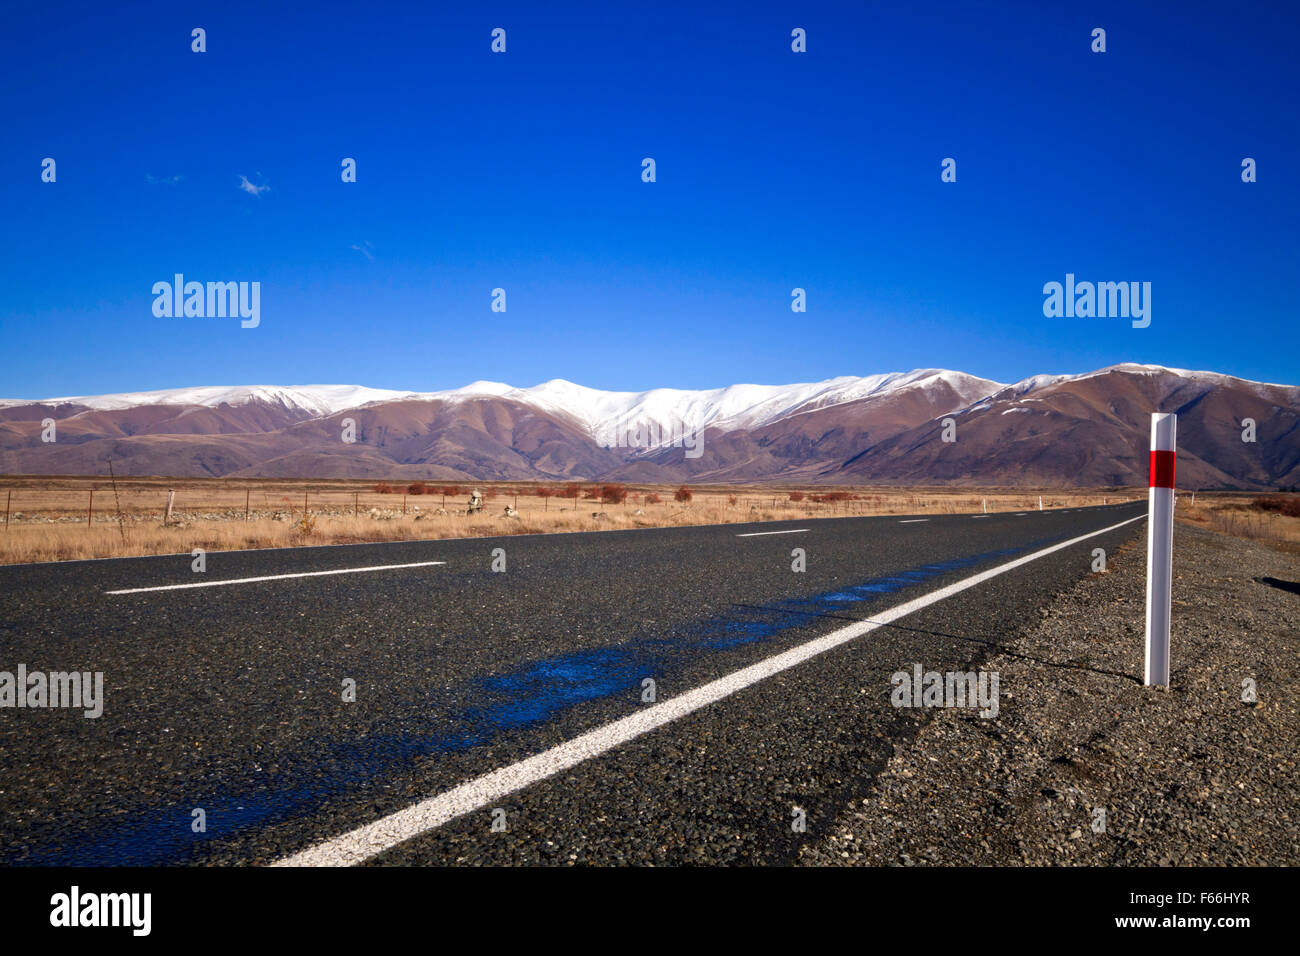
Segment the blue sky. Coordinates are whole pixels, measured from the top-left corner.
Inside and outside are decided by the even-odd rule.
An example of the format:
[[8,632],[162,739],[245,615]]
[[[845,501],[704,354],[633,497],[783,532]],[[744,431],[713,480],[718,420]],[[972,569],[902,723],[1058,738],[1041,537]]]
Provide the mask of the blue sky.
[[[738,382],[781,383],[936,366],[1007,381],[1132,361],[1214,370],[1272,382],[1299,383],[1295,289],[1300,259],[1296,42],[1300,5],[1288,3],[655,4],[408,5],[318,4],[311,11],[264,4],[21,5],[7,12],[0,94],[6,147],[0,154],[4,227],[0,234],[0,317],[6,349],[0,397],[42,397],[211,384],[353,383],[423,391],[490,379],[523,386],[558,377],[601,388],[710,387]],[[1042,286],[1070,272],[1082,280],[1152,282],[1152,325],[1136,330],[1123,318],[1044,318]],[[242,330],[237,319],[154,317],[152,285],[179,272],[191,280],[261,282],[261,326]],[[341,158],[357,159],[358,182],[340,182]],[[1258,160],[1258,183],[1241,182],[1242,157]],[[807,289],[807,314],[790,312],[792,288]],[[507,29],[507,53],[490,53],[492,28]],[[1092,28],[1107,29],[1107,53],[1090,52]],[[191,28],[207,30],[207,53],[191,53]],[[790,51],[792,28],[807,30],[808,53]],[[939,181],[944,157],[957,159],[957,183]],[[57,182],[40,182],[42,158],[57,160]],[[642,157],[656,159],[657,183],[641,182]],[[492,288],[507,290],[507,312],[490,311]]]

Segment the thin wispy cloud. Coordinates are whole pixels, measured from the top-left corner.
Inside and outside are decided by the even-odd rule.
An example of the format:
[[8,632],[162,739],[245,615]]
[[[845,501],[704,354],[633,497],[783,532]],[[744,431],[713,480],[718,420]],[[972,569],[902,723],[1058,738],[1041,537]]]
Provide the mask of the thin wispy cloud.
[[145,179],[146,183],[151,184],[155,184],[170,185],[178,183],[183,180],[184,176],[179,174],[171,176],[158,177],[146,172]]
[[259,196],[264,192],[270,191],[270,185],[257,185],[251,182],[247,176],[241,174],[239,188],[253,196]]
[[372,253],[373,245],[368,241],[364,241],[363,245],[352,244],[350,248],[361,253],[363,255],[370,261],[374,261],[374,256]]

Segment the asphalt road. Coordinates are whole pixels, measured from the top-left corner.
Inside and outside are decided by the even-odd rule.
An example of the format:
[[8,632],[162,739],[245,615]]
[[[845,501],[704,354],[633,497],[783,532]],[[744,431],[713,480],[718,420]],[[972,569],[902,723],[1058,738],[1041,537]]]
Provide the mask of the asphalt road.
[[[103,671],[106,700],[98,720],[71,710],[0,708],[0,864],[262,864],[276,862],[806,643],[992,568],[1144,514],[1145,502],[1099,508],[986,516],[898,516],[208,554],[205,573],[192,572],[190,555],[0,568],[0,671]],[[890,705],[890,675],[920,662],[926,670],[965,670],[1032,618],[1054,593],[1090,574],[1093,548],[1112,550],[1146,531],[1138,520],[995,576],[394,845],[377,844],[369,863],[782,863],[825,829],[925,715]],[[292,574],[310,574],[225,585],[112,594],[106,592]],[[792,572],[792,548],[806,550],[806,572]],[[497,547],[505,550],[505,573],[490,570]],[[356,702],[343,701],[343,680],[356,681]],[[656,702],[643,701],[645,678],[655,681]],[[1013,705],[1015,688],[1003,685],[1001,707]],[[794,831],[795,808],[806,816],[805,832]],[[195,809],[202,809],[207,830],[195,833]]]

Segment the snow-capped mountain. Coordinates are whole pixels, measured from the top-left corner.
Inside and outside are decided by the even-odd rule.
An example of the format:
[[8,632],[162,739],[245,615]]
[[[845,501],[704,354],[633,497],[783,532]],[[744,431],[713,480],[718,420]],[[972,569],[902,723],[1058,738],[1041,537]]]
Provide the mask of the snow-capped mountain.
[[0,400],[0,407],[32,405],[74,405],[96,410],[117,410],[156,405],[239,406],[260,403],[304,412],[316,418],[370,405],[398,400],[463,402],[488,396],[520,402],[545,412],[567,416],[594,433],[616,421],[643,418],[665,424],[673,420],[697,427],[753,428],[798,413],[878,396],[910,387],[932,388],[947,385],[970,402],[1005,387],[998,383],[947,370],[927,369],[859,377],[845,376],[814,383],[773,386],[740,384],[707,390],[657,389],[638,392],[601,391],[558,379],[522,389],[502,383],[478,381],[459,388],[425,392],[372,388],[358,385],[246,386],[206,386],[92,396]]
[[411,394],[393,390],[351,385],[258,386],[206,386],[92,396],[62,397],[34,400],[0,399],[0,408],[36,404],[53,406],[74,405],[96,410],[117,410],[154,405],[194,405],[214,408],[222,405],[239,406],[255,403],[281,406],[287,409],[302,411],[314,416],[321,416],[379,401],[391,400]]
[[[195,387],[108,395],[0,401],[0,468],[7,473],[100,473],[111,455],[120,474],[481,479],[598,479],[742,482],[784,480],[867,483],[1142,484],[1150,411],[1179,411],[1180,474],[1199,486],[1267,487],[1300,483],[1300,388],[1159,366],[1126,364],[1074,375],[1036,375],[1008,385],[957,371],[926,369],[780,386],[741,384],[705,390],[602,391],[559,379],[524,388],[484,380],[453,389],[419,392],[346,385]],[[686,459],[681,447],[610,447],[609,433],[627,425],[675,435],[686,429],[706,436],[702,455]],[[941,420],[950,416],[959,424],[957,442],[939,441]],[[344,416],[355,422],[356,442],[339,441]],[[41,441],[43,419],[57,422],[57,442]],[[1255,421],[1256,442],[1241,441],[1244,420]]]
[[480,382],[448,391],[408,394],[408,398],[456,401],[487,395],[517,401],[550,413],[568,416],[595,434],[617,422],[645,420],[666,426],[675,421],[696,428],[747,429],[767,424],[795,414],[857,401],[911,387],[927,388],[947,385],[968,401],[1005,387],[996,382],[946,370],[928,369],[861,377],[843,376],[815,383],[774,386],[739,384],[708,390],[656,389],[639,392],[600,391],[558,379],[528,388],[516,388],[500,383]]

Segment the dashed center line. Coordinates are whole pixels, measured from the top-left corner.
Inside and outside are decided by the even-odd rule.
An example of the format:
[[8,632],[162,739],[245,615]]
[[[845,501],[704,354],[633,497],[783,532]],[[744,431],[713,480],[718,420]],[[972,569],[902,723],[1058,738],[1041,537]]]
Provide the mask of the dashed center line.
[[234,585],[267,581],[343,574],[371,572],[440,565],[447,564],[443,560],[423,562],[308,572],[303,572],[181,584],[166,585],[108,591],[103,593],[114,595]]
[[785,534],[806,532],[810,529],[795,529],[776,531],[737,534],[736,537],[747,537]]
[[581,734],[544,751],[469,780],[443,792],[276,861],[275,866],[346,866],[363,862],[407,840],[437,828],[451,820],[492,805],[495,801],[549,778],[810,659],[990,579],[1097,536],[1117,530],[1148,516],[1144,514],[1092,531],[975,574],[854,623],[733,672],[674,697]]

